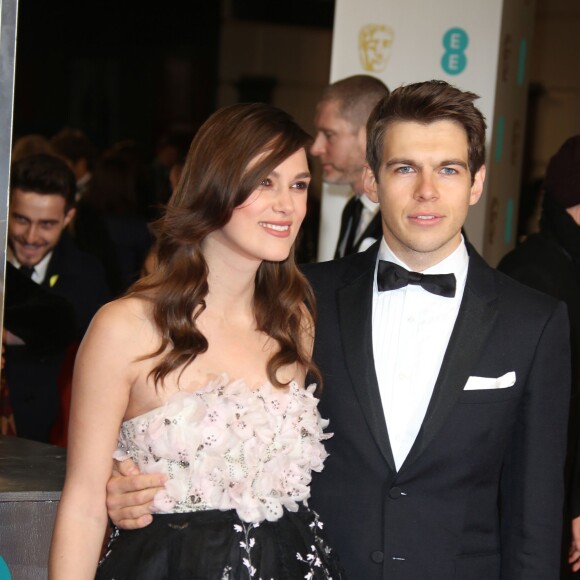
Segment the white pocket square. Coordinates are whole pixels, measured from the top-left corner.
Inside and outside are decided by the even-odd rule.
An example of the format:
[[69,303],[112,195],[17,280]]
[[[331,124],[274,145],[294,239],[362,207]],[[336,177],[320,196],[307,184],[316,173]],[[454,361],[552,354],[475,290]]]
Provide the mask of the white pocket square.
[[516,381],[516,375],[514,371],[511,371],[498,378],[493,378],[473,376],[470,376],[463,390],[477,390],[498,389],[502,389],[510,387],[514,385]]

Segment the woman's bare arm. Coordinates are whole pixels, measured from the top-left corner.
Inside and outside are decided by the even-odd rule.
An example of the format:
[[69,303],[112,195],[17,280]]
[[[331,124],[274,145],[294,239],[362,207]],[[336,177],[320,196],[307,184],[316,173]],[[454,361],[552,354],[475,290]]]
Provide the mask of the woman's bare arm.
[[57,515],[51,548],[48,577],[58,580],[80,580],[94,577],[107,524],[106,497],[106,485],[111,473],[112,454],[115,449],[120,426],[127,408],[134,379],[134,361],[139,347],[134,338],[140,323],[128,301],[120,300],[107,305],[97,313],[80,347],[75,365],[69,427],[69,445],[67,453],[67,475]]

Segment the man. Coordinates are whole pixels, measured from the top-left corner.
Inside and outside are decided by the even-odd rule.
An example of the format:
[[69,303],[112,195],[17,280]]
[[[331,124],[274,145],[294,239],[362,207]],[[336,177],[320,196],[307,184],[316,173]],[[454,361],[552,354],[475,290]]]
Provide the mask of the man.
[[[369,118],[364,191],[381,206],[383,238],[365,252],[304,268],[317,294],[318,314],[314,356],[325,380],[320,409],[334,435],[327,443],[329,454],[322,473],[313,475],[311,505],[318,512],[351,580],[555,580],[558,576],[563,497],[563,470],[569,388],[569,349],[565,305],[525,287],[490,268],[464,240],[460,231],[469,209],[481,196],[485,175],[485,121],[473,104],[476,94],[462,92],[440,80],[403,86],[379,103]],[[109,504],[114,521],[142,517],[125,525],[143,525],[150,492],[143,484],[161,484],[163,478],[111,478]],[[118,492],[137,489],[124,497]]]
[[378,204],[374,203],[364,195],[362,178],[365,161],[366,139],[366,123],[370,113],[378,101],[389,94],[388,88],[377,78],[366,75],[356,75],[338,81],[328,86],[323,93],[317,107],[315,119],[316,137],[309,152],[320,159],[324,182],[332,184],[349,184],[354,194],[343,208],[339,236],[334,258],[339,258],[365,249],[381,237],[381,223]]
[[[18,436],[46,442],[58,411],[57,380],[68,346],[80,340],[96,310],[110,298],[103,269],[95,258],[78,250],[65,230],[74,217],[75,179],[65,162],[53,156],[41,154],[25,158],[13,164],[11,171],[7,259],[19,272],[8,270],[7,276],[26,276],[41,287],[38,292],[14,293],[10,288],[25,287],[24,282],[7,283],[8,315],[6,319],[6,376],[10,390]],[[33,325],[30,316],[36,303],[39,312],[46,312],[45,304],[62,304],[65,300],[71,315],[60,321],[67,327],[72,316],[72,331],[68,333],[67,345],[60,329],[53,331]],[[38,297],[42,293],[61,297],[58,302],[45,296]],[[23,300],[31,302],[26,308],[22,307]],[[54,340],[55,333],[59,334],[62,340]],[[50,318],[40,317],[39,323]]]
[[97,156],[96,148],[83,131],[77,129],[65,128],[51,138],[51,144],[57,154],[63,158],[72,170],[74,174],[76,182],[76,197],[77,201],[83,197],[92,178],[92,174]]
[[[579,475],[580,461],[574,457],[580,452],[577,441],[580,434],[580,413],[578,397],[580,392],[580,170],[580,134],[568,139],[551,159],[547,167],[544,183],[543,207],[540,222],[540,231],[527,237],[523,242],[505,256],[498,265],[498,269],[525,284],[565,302],[568,308],[571,326],[572,370],[572,397],[571,401],[566,481],[570,492],[570,504],[568,512],[572,520],[573,543],[570,558],[574,571],[580,570],[580,480]],[[568,577],[563,570],[562,578]],[[566,552],[569,544],[565,542]]]
[[[565,307],[498,275],[462,240],[461,229],[470,206],[480,200],[485,176],[484,156],[485,122],[473,103],[475,96],[435,81],[402,87],[377,106],[369,118],[365,191],[381,205],[384,239],[366,253],[306,270],[316,291],[319,312],[314,356],[326,380],[320,413],[329,418],[335,435],[328,443],[329,458],[322,474],[313,481],[312,504],[318,508],[346,568],[355,578],[432,579],[557,578],[562,498],[562,477],[569,382]],[[430,288],[445,295],[428,293],[420,285],[402,286],[405,272],[377,263],[377,257],[421,274],[454,274],[455,291],[446,278],[433,280],[450,285]],[[411,282],[431,284],[433,279],[410,273]]]

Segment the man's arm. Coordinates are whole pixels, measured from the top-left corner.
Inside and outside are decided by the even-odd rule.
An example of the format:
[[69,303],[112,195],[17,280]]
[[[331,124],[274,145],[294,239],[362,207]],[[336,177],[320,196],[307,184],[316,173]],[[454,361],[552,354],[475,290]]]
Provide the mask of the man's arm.
[[167,479],[167,475],[159,474],[141,474],[135,464],[130,459],[120,462],[115,462],[113,473],[107,483],[107,493],[106,502],[108,515],[115,525],[124,529],[136,529],[145,527],[152,522],[151,507],[154,496],[160,490]]
[[571,380],[570,348],[566,307],[559,302],[546,322],[535,345],[528,343],[526,348],[534,348],[533,359],[528,376],[520,379],[526,381],[514,425],[512,439],[507,449],[502,473],[501,492],[502,563],[501,578],[507,580],[557,580],[559,576],[564,489],[564,473]]

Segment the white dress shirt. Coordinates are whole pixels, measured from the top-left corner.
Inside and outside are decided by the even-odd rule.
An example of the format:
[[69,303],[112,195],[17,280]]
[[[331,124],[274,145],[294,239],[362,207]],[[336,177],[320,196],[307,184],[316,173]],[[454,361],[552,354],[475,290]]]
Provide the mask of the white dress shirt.
[[[34,267],[34,271],[32,275],[31,279],[38,284],[42,284],[46,276],[48,265],[52,256],[52,250],[37,264]],[[19,269],[21,265],[9,245],[8,244],[6,255],[7,259],[15,268]]]
[[[373,219],[379,211],[379,204],[370,200],[366,195],[362,194],[359,198],[363,206],[355,237],[355,243],[359,241],[362,235]],[[364,250],[358,249],[359,252]],[[376,241],[375,239],[370,245]]]
[[[449,257],[421,273],[430,274],[454,273],[456,280],[456,295],[452,298],[442,297],[427,291],[417,285],[410,285],[397,290],[378,292],[375,273],[373,296],[372,327],[373,350],[376,373],[391,446],[397,470],[401,467],[417,436],[425,416],[456,319],[464,292],[469,260],[463,237],[460,244]],[[408,266],[396,257],[382,238],[378,259],[391,261],[410,270]]]
[[[360,239],[362,235],[379,210],[379,204],[372,201],[364,194],[353,194],[357,201],[362,207],[361,213],[356,228],[354,240],[354,245],[360,244],[356,252],[362,252],[369,248],[377,239],[371,238]],[[353,225],[351,221],[339,242],[338,249],[338,256],[344,257],[348,238],[350,237],[350,230]]]

